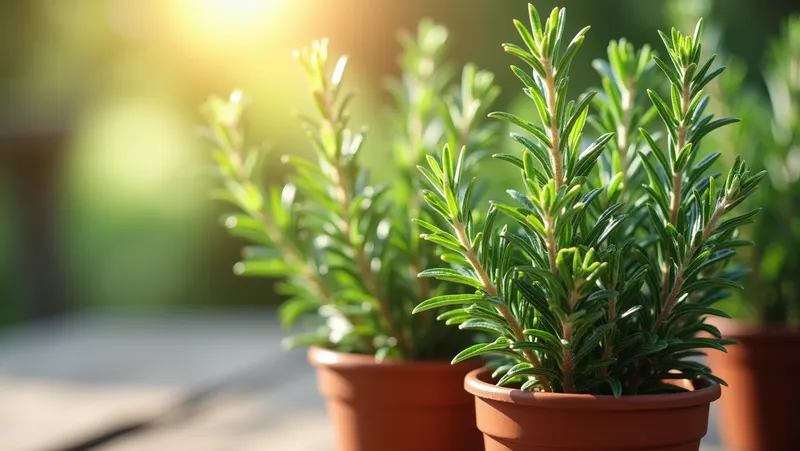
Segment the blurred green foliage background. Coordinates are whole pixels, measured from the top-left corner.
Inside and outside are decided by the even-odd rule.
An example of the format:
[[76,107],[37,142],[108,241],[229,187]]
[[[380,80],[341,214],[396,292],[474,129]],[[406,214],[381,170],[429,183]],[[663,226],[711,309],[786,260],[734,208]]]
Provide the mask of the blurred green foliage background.
[[[303,134],[290,113],[310,107],[301,71],[290,51],[321,37],[330,37],[333,51],[351,55],[349,86],[358,88],[354,121],[371,127],[367,145],[373,164],[389,151],[386,78],[397,73],[397,30],[414,28],[420,19],[428,16],[452,29],[451,56],[458,65],[471,61],[495,73],[504,90],[497,109],[509,103],[514,110],[521,94],[500,43],[518,41],[510,20],[526,15],[526,0],[176,0],[30,0],[0,3],[0,129],[51,126],[67,128],[69,136],[60,152],[56,191],[58,253],[66,281],[63,289],[71,309],[103,307],[136,311],[221,305],[270,305],[277,302],[268,280],[235,279],[230,268],[237,261],[240,244],[228,238],[216,220],[227,207],[207,200],[212,179],[202,173],[209,154],[195,127],[202,122],[197,108],[208,95],[241,88],[252,101],[249,117],[251,135],[275,148],[265,172],[278,183],[282,175],[278,159],[282,153],[307,153]],[[534,2],[541,11],[560,5],[568,7],[570,35],[587,23],[593,26],[573,66],[587,69],[575,72],[573,94],[599,81],[589,62],[604,55],[608,40],[625,36],[638,46],[648,42],[660,50],[656,28],[668,29],[665,0],[565,0]],[[19,263],[28,251],[20,233],[24,196],[14,182],[15,166],[3,164],[0,175],[0,324],[24,320],[31,295]],[[781,21],[800,6],[784,1],[717,0],[713,8],[714,21],[725,26],[725,48],[744,59],[757,79],[767,40],[776,35]]]

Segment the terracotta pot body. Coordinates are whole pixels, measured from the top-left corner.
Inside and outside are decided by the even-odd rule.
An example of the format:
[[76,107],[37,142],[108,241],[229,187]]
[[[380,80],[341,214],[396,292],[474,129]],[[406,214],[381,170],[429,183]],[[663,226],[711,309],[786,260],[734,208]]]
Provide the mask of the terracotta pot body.
[[729,346],[727,354],[715,351],[709,354],[708,364],[716,374],[728,383],[729,387],[723,387],[720,405],[720,429],[727,451],[800,451],[800,384],[797,376],[800,372],[800,330],[779,326],[750,326],[734,323],[724,323],[718,325],[726,338],[737,339],[741,344]]
[[475,425],[474,398],[463,390],[464,376],[483,363],[478,361],[453,366],[448,362],[391,362],[375,363],[373,356],[345,354],[315,347],[309,350],[309,360],[317,369],[319,389],[326,399],[329,416],[333,424],[338,451],[483,451],[482,438]]
[[465,389],[475,395],[477,425],[484,435],[485,451],[698,451],[702,437],[706,434],[710,403],[720,397],[720,385],[707,381],[690,393],[632,396],[615,399],[611,396],[535,393],[494,386],[491,382],[489,370],[479,369],[469,373],[465,380]]

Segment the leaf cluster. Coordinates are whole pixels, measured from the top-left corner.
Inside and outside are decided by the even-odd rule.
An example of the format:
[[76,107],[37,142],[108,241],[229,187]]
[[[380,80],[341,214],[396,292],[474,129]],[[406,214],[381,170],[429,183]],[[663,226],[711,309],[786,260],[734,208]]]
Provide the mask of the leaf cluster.
[[[538,123],[503,112],[489,114],[523,129],[510,137],[522,146],[521,155],[500,154],[494,156],[517,167],[525,192],[509,190],[511,202],[492,202],[481,217],[469,205],[475,180],[464,176],[464,149],[458,155],[447,145],[438,160],[431,159],[427,168],[421,168],[433,188],[424,199],[448,225],[429,227],[431,240],[451,254],[452,269],[422,272],[421,276],[458,280],[475,292],[432,298],[417,305],[416,312],[455,306],[438,317],[446,323],[493,333],[497,339],[471,346],[457,355],[454,362],[487,353],[501,356],[493,363],[498,384],[545,391],[622,395],[680,391],[669,379],[716,378],[707,367],[691,359],[708,348],[723,350],[727,343],[714,326],[706,322],[706,317],[727,315],[712,306],[738,285],[742,272],[726,266],[737,247],[748,244],[737,237],[737,227],[752,221],[755,211],[736,216],[732,210],[750,196],[765,173],[754,173],[738,159],[726,177],[707,173],[719,155],[697,158],[702,138],[734,120],[704,114],[708,100],[702,88],[723,71],[713,67],[713,57],[702,61],[700,21],[693,35],[661,34],[668,58],[666,62],[645,49],[636,51],[623,40],[610,45],[609,61],[594,63],[603,78],[604,92],[595,103],[599,112],[589,120],[594,91],[572,100],[568,99],[568,71],[589,27],[583,29],[568,43],[563,36],[566,11],[557,7],[543,23],[535,7],[529,6],[530,27],[514,21],[525,47],[505,43],[504,49],[527,65],[526,70],[511,66],[539,113]],[[658,92],[653,68],[658,66],[669,87],[668,103]],[[590,121],[601,133],[592,141],[585,138],[584,125]],[[660,116],[664,127],[657,133],[648,118]]]
[[375,354],[379,360],[387,357],[415,359],[442,357],[470,340],[470,335],[446,329],[429,318],[411,316],[411,309],[419,300],[448,289],[448,282],[419,281],[415,274],[439,260],[435,248],[421,240],[409,218],[428,214],[409,194],[418,190],[421,176],[412,168],[424,159],[427,149],[438,147],[440,138],[427,142],[436,133],[481,147],[492,135],[484,125],[485,110],[499,94],[492,75],[467,64],[459,83],[454,81],[443,57],[447,41],[447,29],[430,21],[421,22],[417,35],[403,34],[402,79],[391,84],[396,102],[394,113],[397,124],[394,153],[387,155],[393,183],[377,183],[362,162],[367,131],[351,127],[349,110],[354,94],[343,87],[348,58],[330,56],[326,39],[294,53],[307,77],[314,106],[313,115],[298,115],[315,153],[313,161],[288,155],[281,159],[290,170],[289,183],[262,182],[259,167],[266,150],[247,145],[242,118],[245,104],[237,91],[227,100],[212,98],[206,106],[216,167],[223,186],[216,195],[237,207],[242,212],[225,216],[223,223],[233,235],[252,243],[243,251],[243,260],[234,267],[237,275],[280,277],[279,291],[288,298],[278,310],[285,327],[291,327],[302,318],[309,333],[288,337],[287,346],[318,344],[346,352]]
[[[796,150],[800,144],[800,78],[797,70],[800,52],[800,18],[796,15],[786,19],[779,36],[771,40],[765,53],[764,72],[758,77],[747,76],[747,68],[743,61],[722,47],[723,32],[711,22],[713,40],[704,37],[703,42],[707,47],[713,47],[733,70],[733,76],[710,83],[711,95],[710,108],[744,118],[741,126],[726,129],[707,138],[711,145],[735,152],[723,152],[722,158],[732,159],[734,153],[742,155],[769,172],[760,190],[746,204],[760,206],[763,210],[756,225],[745,230],[743,236],[756,242],[751,250],[740,255],[737,260],[752,267],[752,271],[744,281],[746,289],[735,302],[727,302],[731,309],[739,316],[765,323],[782,323],[797,324],[800,320],[800,289],[792,276],[800,269],[800,257],[790,251],[800,239],[800,230],[796,226],[794,216],[800,205],[799,172],[796,163]],[[675,7],[673,14],[680,18],[687,15],[687,11]],[[758,84],[751,83],[751,78],[758,78]]]

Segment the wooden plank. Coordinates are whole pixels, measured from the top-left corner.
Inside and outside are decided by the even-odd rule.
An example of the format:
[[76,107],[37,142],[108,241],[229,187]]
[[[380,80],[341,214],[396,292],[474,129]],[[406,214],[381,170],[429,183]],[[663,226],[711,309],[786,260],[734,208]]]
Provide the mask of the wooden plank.
[[225,394],[217,398],[198,414],[188,420],[155,429],[144,434],[130,436],[101,448],[105,451],[171,450],[204,451],[228,450],[233,451],[261,451],[265,450],[286,451],[333,451],[330,428],[324,410],[322,399],[316,392],[316,380],[313,373],[305,371],[282,384],[251,392]]
[[0,379],[0,449],[6,451],[34,451],[58,449],[68,443],[73,443],[89,437],[103,429],[118,427],[157,415],[174,402],[176,393],[168,388],[83,386],[78,384],[39,380]]
[[[43,451],[74,444],[131,422],[147,420],[157,417],[194,389],[218,382],[248,370],[260,362],[286,358],[294,362],[303,362],[301,354],[284,354],[278,345],[282,332],[273,315],[267,312],[184,314],[156,318],[107,315],[87,315],[64,321],[42,321],[0,333],[0,451]],[[268,382],[280,376],[276,374],[263,376]]]

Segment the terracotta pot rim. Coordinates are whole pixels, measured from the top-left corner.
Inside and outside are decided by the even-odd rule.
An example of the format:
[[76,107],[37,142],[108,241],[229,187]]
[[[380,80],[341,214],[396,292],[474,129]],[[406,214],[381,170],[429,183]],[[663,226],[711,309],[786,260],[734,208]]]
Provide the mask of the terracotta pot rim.
[[391,359],[387,359],[379,363],[375,361],[374,356],[366,354],[357,354],[340,352],[317,346],[313,346],[308,348],[308,359],[312,366],[319,367],[323,366],[328,367],[369,369],[382,370],[392,368],[425,369],[441,371],[447,371],[452,368],[453,372],[464,372],[463,366],[452,365],[449,361],[415,361]]
[[703,387],[685,393],[627,396],[617,399],[610,395],[598,395],[551,393],[532,392],[500,387],[488,382],[491,377],[491,369],[481,368],[472,371],[466,375],[464,389],[478,397],[500,402],[566,410],[658,410],[706,404],[714,401],[720,397],[721,389],[718,383],[703,378]]
[[788,324],[757,324],[742,322],[744,321],[721,321],[715,324],[720,330],[724,336],[732,338],[741,337],[752,339],[777,340],[800,340],[800,325],[796,326]]

